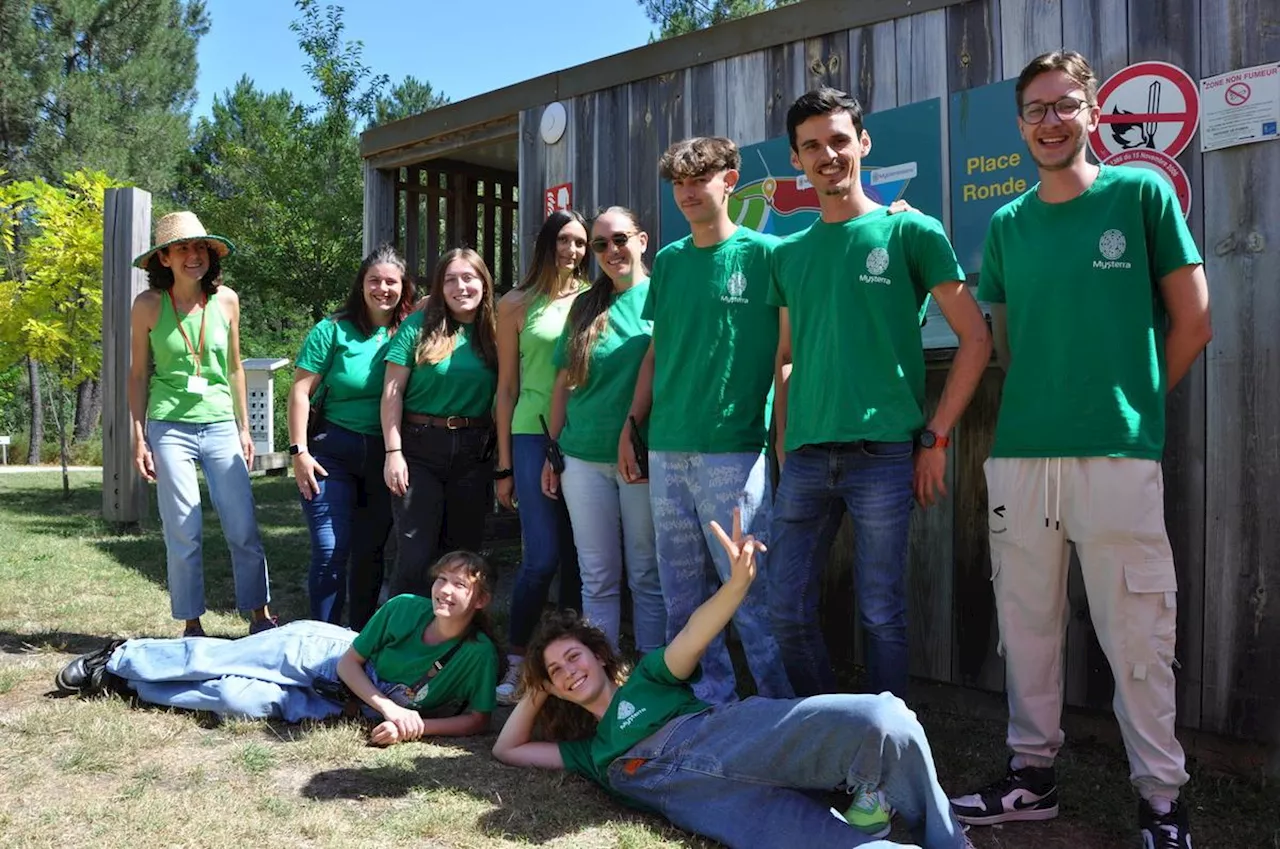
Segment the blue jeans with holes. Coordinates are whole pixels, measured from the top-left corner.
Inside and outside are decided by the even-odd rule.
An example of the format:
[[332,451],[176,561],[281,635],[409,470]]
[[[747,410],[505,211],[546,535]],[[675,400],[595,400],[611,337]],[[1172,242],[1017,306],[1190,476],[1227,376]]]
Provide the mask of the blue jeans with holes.
[[[729,557],[708,526],[715,519],[728,534],[732,531],[733,507],[741,507],[743,532],[768,545],[771,492],[768,458],[761,452],[717,454],[650,451],[650,493],[656,537],[658,567],[667,613],[667,642],[682,629],[695,609],[710,597],[730,575]],[[766,581],[773,555],[757,555],[757,577],[732,619],[739,636],[759,695],[787,699],[794,694],[780,661],[778,647],[770,631]],[[723,633],[713,638],[702,660],[702,678],[692,686],[697,697],[714,704],[737,699],[735,675]]]
[[822,572],[842,505],[852,518],[854,541],[854,588],[867,638],[866,657],[871,693],[890,692],[905,699],[909,664],[906,618],[905,575],[913,494],[913,445],[909,442],[859,442],[834,445],[810,445],[787,453],[774,508],[769,578],[772,625],[788,675],[797,695],[835,692],[836,684],[820,628],[818,609]]
[[513,472],[522,539],[522,559],[517,571],[511,602],[508,639],[510,647],[521,649],[527,644],[541,616],[550,586],[558,573],[560,578],[558,608],[581,611],[581,581],[571,523],[564,500],[547,498],[541,491],[541,474],[546,455],[547,440],[542,434],[514,434],[512,438]]
[[392,525],[391,497],[383,476],[384,446],[382,435],[364,435],[327,422],[309,445],[310,454],[327,471],[327,476],[316,475],[319,491],[308,500],[299,496],[312,542],[308,584],[311,619],[340,624],[345,600],[350,599],[350,628],[361,631],[375,612],[384,576],[383,550]]
[[195,424],[153,420],[146,425],[147,441],[155,463],[158,507],[163,526],[172,617],[178,620],[197,619],[206,611],[203,570],[203,518],[197,464],[203,473],[231,555],[237,608],[243,612],[260,608],[269,603],[268,571],[255,514],[255,503],[235,421]]
[[787,700],[750,698],[674,719],[611,764],[607,776],[612,789],[660,813],[676,825],[736,848],[777,849],[865,846],[902,848],[897,843],[872,839],[833,816],[820,793],[878,787],[923,849],[963,849],[967,841],[937,780],[934,760],[923,729],[903,701],[887,693],[875,696],[839,694]]

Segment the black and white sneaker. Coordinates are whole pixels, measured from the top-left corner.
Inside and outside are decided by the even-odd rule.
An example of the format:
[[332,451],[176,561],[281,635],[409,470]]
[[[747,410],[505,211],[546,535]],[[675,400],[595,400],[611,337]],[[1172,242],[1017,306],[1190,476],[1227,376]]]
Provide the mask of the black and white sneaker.
[[1013,821],[1039,821],[1055,818],[1058,813],[1058,795],[1054,767],[1013,769],[1011,764],[1005,777],[970,794],[950,799],[953,810],[959,822],[969,825],[984,826]]
[[1146,799],[1140,799],[1138,813],[1139,827],[1143,849],[1192,849],[1189,825],[1185,809],[1175,799],[1169,814],[1161,814],[1155,811]]

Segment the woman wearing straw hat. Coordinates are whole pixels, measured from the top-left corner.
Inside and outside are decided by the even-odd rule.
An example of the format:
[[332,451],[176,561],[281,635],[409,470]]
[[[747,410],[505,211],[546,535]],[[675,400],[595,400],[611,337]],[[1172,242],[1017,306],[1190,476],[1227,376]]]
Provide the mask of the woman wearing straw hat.
[[155,225],[154,246],[134,260],[134,265],[147,271],[150,288],[135,299],[132,310],[132,355],[128,390],[137,470],[147,479],[155,482],[165,541],[172,616],[185,621],[184,636],[204,636],[201,617],[205,610],[202,553],[202,510],[196,463],[201,467],[231,552],[237,607],[252,612],[251,634],[276,625],[267,608],[269,597],[267,565],[260,538],[248,473],[254,450],[248,427],[246,390],[239,349],[239,300],[235,293],[220,284],[221,263],[235,248],[225,237],[208,234],[194,213],[183,211],[164,216]]

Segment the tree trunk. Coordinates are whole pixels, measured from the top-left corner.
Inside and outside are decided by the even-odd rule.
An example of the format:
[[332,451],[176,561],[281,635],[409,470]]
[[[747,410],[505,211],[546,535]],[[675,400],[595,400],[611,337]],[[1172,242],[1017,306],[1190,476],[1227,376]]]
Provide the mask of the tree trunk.
[[43,441],[44,431],[44,425],[42,395],[40,386],[38,362],[27,356],[28,373],[30,394],[30,415],[29,444],[27,464],[37,466],[40,462],[40,453]]
[[89,378],[80,383],[77,392],[75,419],[74,442],[81,443],[88,441],[91,437],[99,422],[102,409],[101,383],[95,379]]

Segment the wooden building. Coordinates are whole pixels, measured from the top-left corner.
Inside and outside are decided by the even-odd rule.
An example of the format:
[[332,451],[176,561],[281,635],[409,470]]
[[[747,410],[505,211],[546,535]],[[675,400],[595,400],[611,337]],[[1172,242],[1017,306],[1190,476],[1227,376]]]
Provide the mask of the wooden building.
[[[964,92],[1015,77],[1028,59],[1064,46],[1086,54],[1102,80],[1134,62],[1157,59],[1178,66],[1195,79],[1280,60],[1279,0],[806,0],[795,5],[554,73],[371,130],[361,138],[366,165],[365,245],[393,238],[424,271],[442,247],[464,242],[479,246],[504,286],[511,285],[543,219],[546,189],[571,182],[573,206],[588,214],[600,204],[622,203],[636,210],[651,234],[650,251],[658,249],[662,207],[656,160],[669,143],[691,135],[725,134],[744,146],[785,134],[785,111],[796,96],[821,83],[854,92],[869,113]],[[1190,224],[1206,260],[1215,334],[1207,352],[1171,396],[1165,465],[1166,511],[1179,577],[1179,720],[1182,725],[1253,739],[1280,739],[1280,533],[1266,511],[1280,491],[1280,146],[1263,141],[1201,154],[1198,134],[1177,160],[1190,179]],[[983,463],[990,446],[1002,375],[993,366],[958,429],[945,504],[915,514],[909,583],[913,674],[993,691],[1004,686],[991,591]],[[1091,630],[1077,565],[1072,574],[1067,676],[1068,703],[1107,709],[1111,696],[1111,674]],[[847,569],[833,568],[823,620],[833,640],[856,653]],[[937,400],[949,354],[945,337],[930,338],[930,397]],[[563,108],[563,133],[549,118],[551,144],[543,140],[544,112]],[[832,560],[842,565],[846,528]]]

